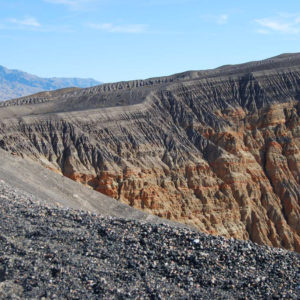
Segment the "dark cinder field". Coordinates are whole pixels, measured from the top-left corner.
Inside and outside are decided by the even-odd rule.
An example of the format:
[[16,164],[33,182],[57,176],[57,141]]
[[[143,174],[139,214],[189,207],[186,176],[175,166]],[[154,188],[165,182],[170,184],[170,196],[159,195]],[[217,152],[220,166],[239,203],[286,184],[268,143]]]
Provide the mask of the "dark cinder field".
[[51,208],[39,205],[34,202],[31,195],[16,189],[0,180],[0,299],[7,299],[299,299],[300,294],[299,277],[299,255],[285,250],[259,246],[247,241],[227,240],[221,237],[215,237],[174,226],[152,224],[144,221],[127,220],[119,218],[98,216],[90,213],[68,209]]

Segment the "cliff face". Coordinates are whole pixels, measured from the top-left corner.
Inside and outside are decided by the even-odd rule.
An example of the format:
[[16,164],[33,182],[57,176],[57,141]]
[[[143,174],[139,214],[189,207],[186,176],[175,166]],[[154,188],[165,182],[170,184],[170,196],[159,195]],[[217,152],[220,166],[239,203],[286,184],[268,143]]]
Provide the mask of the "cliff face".
[[168,77],[106,85],[88,89],[47,93],[2,103],[0,110],[0,147],[8,151],[38,160],[45,166],[92,187],[96,190],[130,205],[162,217],[193,225],[202,231],[218,235],[251,240],[258,243],[300,251],[300,79],[300,54],[281,56],[265,61],[235,66],[226,66],[215,70],[183,73]]

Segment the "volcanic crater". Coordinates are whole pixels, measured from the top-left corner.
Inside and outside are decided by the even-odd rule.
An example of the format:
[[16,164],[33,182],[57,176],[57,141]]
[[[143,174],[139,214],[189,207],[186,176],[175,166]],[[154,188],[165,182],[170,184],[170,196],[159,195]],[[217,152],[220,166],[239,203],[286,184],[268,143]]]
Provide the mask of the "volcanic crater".
[[45,167],[90,187],[97,191],[131,206],[155,215],[192,226],[205,233],[252,241],[261,244],[289,249],[300,252],[300,101],[300,53],[282,55],[262,61],[236,65],[230,65],[207,71],[192,71],[165,77],[107,84],[85,89],[67,89],[41,93],[0,103],[0,148],[29,160],[35,160]]

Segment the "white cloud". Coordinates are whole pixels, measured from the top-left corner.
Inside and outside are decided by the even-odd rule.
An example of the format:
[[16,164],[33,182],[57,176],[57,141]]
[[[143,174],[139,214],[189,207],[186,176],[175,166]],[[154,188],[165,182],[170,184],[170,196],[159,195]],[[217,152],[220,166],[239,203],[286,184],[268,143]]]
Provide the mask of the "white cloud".
[[296,34],[300,33],[300,16],[298,15],[281,14],[279,17],[269,18],[256,19],[255,22],[260,25],[260,27],[257,31],[258,33],[265,34],[273,32],[275,32],[283,34]]
[[227,14],[223,14],[219,15],[202,15],[201,17],[204,21],[212,23],[217,23],[215,24],[223,25],[227,24],[229,19],[229,15]]
[[86,5],[90,3],[97,1],[95,0],[44,0],[44,2],[46,2],[54,4],[58,4],[67,6],[71,9],[76,10],[81,9]]
[[95,24],[91,23],[87,25],[91,28],[108,32],[115,33],[141,33],[145,32],[146,26],[142,24],[138,24],[122,25],[115,25],[111,23]]
[[139,1],[142,5],[147,6],[153,6],[160,5],[158,6],[164,5],[168,5],[187,4],[190,2],[194,1],[192,0],[145,0],[147,1],[143,0],[145,1]]
[[216,23],[223,25],[221,24],[226,24],[228,22],[229,16],[226,14],[221,14],[223,15],[218,16],[216,21],[218,22]]
[[263,29],[258,29],[257,32],[261,34],[268,34],[271,32],[269,30]]
[[25,31],[44,32],[68,33],[74,32],[74,31],[71,26],[63,25],[40,24],[35,18],[31,17],[26,17],[22,19],[20,19],[12,18],[4,20],[3,19],[3,23],[0,23],[0,30],[20,30]]
[[24,26],[36,27],[40,27],[41,25],[35,18],[31,17],[27,17],[23,19],[18,19],[12,18],[8,20],[11,23]]

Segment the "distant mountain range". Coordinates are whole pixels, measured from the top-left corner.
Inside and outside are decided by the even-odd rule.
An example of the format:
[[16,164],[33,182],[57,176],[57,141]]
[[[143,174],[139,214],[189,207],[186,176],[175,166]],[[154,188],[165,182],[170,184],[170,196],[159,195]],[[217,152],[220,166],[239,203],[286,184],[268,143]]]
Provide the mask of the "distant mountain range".
[[16,70],[11,70],[4,67],[0,65],[0,101],[16,98],[33,94],[38,92],[59,89],[69,87],[78,87],[82,88],[89,87],[101,84],[101,82],[95,80],[90,78],[86,79],[78,78],[42,78],[22,71]]

